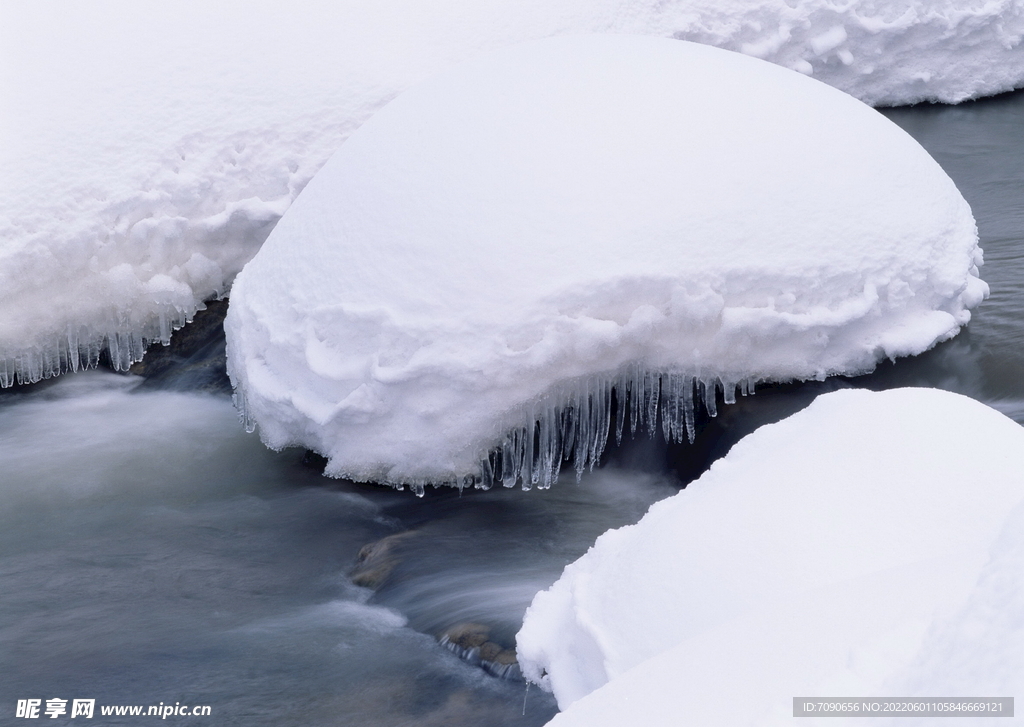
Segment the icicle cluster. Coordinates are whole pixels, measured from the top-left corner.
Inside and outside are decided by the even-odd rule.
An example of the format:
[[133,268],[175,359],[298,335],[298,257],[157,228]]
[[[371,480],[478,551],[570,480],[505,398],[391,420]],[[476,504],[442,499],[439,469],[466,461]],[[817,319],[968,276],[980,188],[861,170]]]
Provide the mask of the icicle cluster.
[[[631,435],[646,429],[649,436],[655,436],[659,425],[667,442],[694,441],[698,406],[711,417],[716,416],[719,392],[725,404],[735,403],[737,392],[743,395],[753,394],[757,379],[725,380],[717,376],[702,377],[684,374],[658,374],[635,367],[615,377],[588,377],[564,386],[520,411],[527,424],[508,428],[502,444],[492,449],[481,462],[479,473],[437,481],[410,481],[390,483],[399,490],[408,487],[421,498],[427,486],[489,489],[497,482],[508,488],[520,484],[523,490],[546,489],[557,481],[564,462],[571,462],[578,481],[585,471],[598,465],[612,431],[619,444],[628,425]],[[257,423],[243,393],[236,388],[233,399],[246,432],[254,432]]]
[[659,423],[666,441],[681,442],[684,436],[692,443],[695,433],[697,406],[702,407],[711,418],[717,415],[717,397],[721,390],[725,404],[735,403],[737,390],[744,396],[754,392],[755,380],[725,381],[718,377],[701,377],[683,374],[660,374],[646,371],[636,366],[614,378],[589,377],[570,388],[527,409],[526,427],[511,428],[503,443],[481,462],[481,476],[471,483],[477,488],[488,489],[496,482],[510,488],[519,483],[525,491],[537,486],[545,490],[557,481],[563,462],[572,462],[578,481],[584,471],[598,464],[613,428],[617,443],[621,442],[627,423],[631,434],[646,429],[650,436],[655,436]]
[[191,321],[195,311],[161,311],[148,325],[138,326],[126,321],[111,323],[103,333],[84,327],[69,327],[66,334],[53,340],[48,345],[22,351],[18,355],[5,357],[0,352],[0,389],[19,384],[28,384],[63,374],[97,367],[104,350],[108,353],[111,367],[116,371],[126,371],[136,362],[141,360],[149,344],[154,342],[169,343],[172,332]]

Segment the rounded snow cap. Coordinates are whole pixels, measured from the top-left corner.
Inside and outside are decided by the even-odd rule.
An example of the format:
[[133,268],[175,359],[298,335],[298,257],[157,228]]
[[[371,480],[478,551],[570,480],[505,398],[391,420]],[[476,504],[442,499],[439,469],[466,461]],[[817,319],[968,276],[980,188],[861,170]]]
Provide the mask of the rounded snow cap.
[[881,358],[917,354],[956,333],[988,290],[976,275],[981,259],[971,210],[946,174],[912,138],[865,104],[801,74],[739,54],[681,41],[612,35],[552,38],[515,46],[464,64],[396,98],[357,131],[309,184],[235,283],[226,324],[230,373],[245,413],[269,446],[303,445],[329,457],[328,474],[391,484],[551,484],[566,457],[580,470],[598,460],[610,430],[656,424],[677,440],[691,430],[694,401],[714,411],[716,394],[727,401],[759,380],[808,379],[870,371]]

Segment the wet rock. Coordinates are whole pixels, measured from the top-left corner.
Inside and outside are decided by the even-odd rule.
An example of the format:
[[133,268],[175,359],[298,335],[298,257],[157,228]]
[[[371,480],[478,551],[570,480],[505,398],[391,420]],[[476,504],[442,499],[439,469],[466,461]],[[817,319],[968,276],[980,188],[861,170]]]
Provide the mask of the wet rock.
[[479,666],[492,675],[500,678],[518,681],[523,679],[514,648],[503,645],[491,639],[491,629],[487,625],[471,622],[466,622],[450,627],[438,637],[440,644],[468,662]]
[[[441,646],[451,651],[464,660],[480,667],[493,676],[514,681],[523,681],[522,675],[513,646],[504,644],[492,637],[492,627],[476,622],[461,622],[447,628],[436,636]],[[418,530],[409,530],[391,535],[363,546],[358,553],[357,562],[349,576],[355,585],[376,590],[384,586],[401,560],[401,549],[412,539],[420,535]]]
[[416,535],[417,531],[411,530],[391,535],[366,545],[359,551],[356,565],[350,573],[350,577],[355,585],[373,589],[377,589],[385,582],[399,562],[397,550],[400,545]]
[[451,645],[460,649],[467,650],[478,648],[488,641],[490,633],[490,627],[482,624],[469,622],[456,625],[446,630],[438,639],[445,645]]

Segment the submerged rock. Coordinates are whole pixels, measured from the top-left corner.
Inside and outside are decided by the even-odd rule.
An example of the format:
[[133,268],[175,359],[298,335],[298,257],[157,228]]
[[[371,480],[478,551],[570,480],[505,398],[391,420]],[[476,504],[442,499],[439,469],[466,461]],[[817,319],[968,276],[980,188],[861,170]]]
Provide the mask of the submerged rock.
[[[493,629],[488,625],[475,622],[460,622],[446,628],[436,635],[439,644],[466,661],[481,668],[492,675],[503,679],[522,680],[522,675],[513,646],[502,643],[493,636]],[[396,568],[401,562],[401,548],[419,535],[419,531],[410,530],[391,535],[363,546],[358,553],[357,562],[349,576],[355,585],[375,590],[385,586]]]
[[472,622],[463,622],[449,628],[438,636],[439,643],[463,659],[479,666],[492,675],[501,678],[515,680],[522,680],[522,673],[517,660],[515,649],[491,640],[491,628],[483,624]]
[[396,551],[398,546],[417,535],[417,531],[411,530],[391,535],[363,546],[358,553],[356,566],[350,573],[350,578],[355,585],[376,590],[384,584],[400,560]]

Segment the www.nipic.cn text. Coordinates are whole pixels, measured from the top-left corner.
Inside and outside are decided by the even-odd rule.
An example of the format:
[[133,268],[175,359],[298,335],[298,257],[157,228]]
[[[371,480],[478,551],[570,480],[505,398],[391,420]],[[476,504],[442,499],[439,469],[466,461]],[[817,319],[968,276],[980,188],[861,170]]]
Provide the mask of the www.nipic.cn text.
[[101,705],[97,708],[95,699],[72,699],[52,698],[50,699],[21,699],[17,700],[15,717],[19,718],[36,719],[42,717],[55,719],[60,717],[92,719],[98,710],[99,716],[142,716],[159,717],[163,719],[180,716],[209,716],[212,708],[208,705],[189,706],[176,701],[173,705],[161,702],[157,705]]

